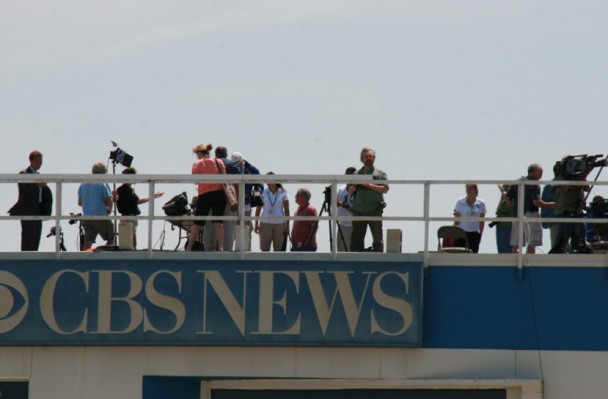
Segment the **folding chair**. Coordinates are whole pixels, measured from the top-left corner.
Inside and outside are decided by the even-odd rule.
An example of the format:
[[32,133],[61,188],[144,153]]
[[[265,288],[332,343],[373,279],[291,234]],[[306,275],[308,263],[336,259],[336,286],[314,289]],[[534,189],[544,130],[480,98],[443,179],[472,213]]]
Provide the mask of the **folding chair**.
[[[461,227],[453,225],[446,226],[442,226],[437,230],[438,244],[438,251],[452,253],[471,253],[466,233]],[[457,243],[464,243],[464,246],[456,246]]]

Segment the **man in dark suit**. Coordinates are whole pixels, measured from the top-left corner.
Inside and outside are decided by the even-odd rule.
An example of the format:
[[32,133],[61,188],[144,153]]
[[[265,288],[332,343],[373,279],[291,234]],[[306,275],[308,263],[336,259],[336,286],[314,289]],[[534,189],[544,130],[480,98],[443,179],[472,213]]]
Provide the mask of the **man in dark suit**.
[[[52,195],[51,191],[43,181],[38,183],[18,183],[18,198],[17,203],[7,212],[12,216],[33,216],[50,215],[52,207]],[[38,251],[42,229],[42,220],[21,220],[22,233],[21,234],[21,251]],[[32,151],[29,156],[30,165],[25,169],[19,172],[21,174],[38,174],[43,161],[43,155],[38,151]]]

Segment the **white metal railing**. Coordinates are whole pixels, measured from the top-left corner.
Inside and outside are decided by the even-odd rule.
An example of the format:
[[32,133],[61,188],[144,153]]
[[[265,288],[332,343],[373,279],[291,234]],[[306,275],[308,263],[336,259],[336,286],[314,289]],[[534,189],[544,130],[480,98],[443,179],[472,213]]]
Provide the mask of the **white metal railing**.
[[[159,185],[168,184],[172,185],[187,184],[191,188],[193,184],[228,182],[239,185],[239,207],[236,216],[224,216],[223,220],[234,220],[242,222],[250,222],[260,219],[255,216],[246,216],[244,204],[245,184],[263,183],[304,184],[326,185],[331,188],[331,198],[337,198],[338,186],[344,184],[355,184],[369,181],[369,176],[323,175],[142,175],[42,174],[38,175],[18,174],[0,174],[0,184],[33,183],[42,181],[55,186],[54,195],[53,216],[0,216],[0,221],[11,220],[52,220],[58,232],[63,221],[90,219],[126,221],[139,220],[147,221],[147,255],[152,258],[154,221],[210,220],[219,218],[210,216],[168,216],[156,213],[154,195]],[[310,220],[329,221],[331,238],[337,243],[337,222],[344,220],[381,220],[387,222],[422,222],[424,226],[424,241],[423,248],[424,264],[428,264],[430,250],[431,223],[440,222],[452,223],[456,221],[502,221],[511,222],[524,220],[523,209],[524,195],[518,195],[518,216],[509,218],[486,217],[480,218],[456,218],[452,216],[431,216],[430,209],[432,187],[451,185],[477,184],[481,185],[516,184],[521,194],[525,185],[590,185],[603,186],[608,185],[605,181],[589,182],[567,181],[534,181],[521,179],[517,180],[391,180],[374,182],[390,184],[391,189],[387,195],[387,201],[391,204],[391,209],[395,209],[400,202],[412,201],[412,198],[403,199],[394,196],[395,187],[404,186],[422,186],[422,214],[417,216],[387,215],[380,217],[337,217],[337,205],[335,201],[329,205],[329,214],[314,218],[289,216],[284,219],[292,220]],[[134,183],[147,184],[149,202],[147,215],[136,216],[77,216],[63,213],[65,185],[84,183],[82,182],[103,182],[111,184]],[[608,219],[558,218],[542,218],[542,222],[579,223],[608,223]],[[519,223],[519,252],[517,264],[521,269],[525,255],[523,249],[523,223]],[[55,235],[55,256],[60,259],[60,234]],[[335,244],[331,250],[333,260],[338,255]],[[245,258],[244,246],[241,244],[240,257]],[[240,229],[240,241],[244,240],[244,229]],[[527,218],[532,222],[540,222],[541,218]],[[169,195],[161,201],[165,202],[174,195]]]

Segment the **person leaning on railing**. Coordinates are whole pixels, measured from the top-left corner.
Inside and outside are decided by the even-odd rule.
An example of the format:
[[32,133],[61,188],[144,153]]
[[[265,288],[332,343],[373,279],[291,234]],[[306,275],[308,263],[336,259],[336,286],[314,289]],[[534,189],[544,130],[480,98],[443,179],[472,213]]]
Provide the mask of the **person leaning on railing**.
[[[149,203],[150,198],[139,198],[135,192],[132,183],[124,183],[113,193],[114,201],[116,204],[118,212],[123,216],[139,216],[141,213],[139,206],[141,204]],[[138,220],[131,221],[133,228],[133,249],[137,249],[137,237],[136,230],[137,232]],[[128,167],[122,171],[122,174],[136,174],[137,172],[135,168],[131,167]],[[156,192],[154,195],[155,198],[159,198],[163,196],[164,192]]]

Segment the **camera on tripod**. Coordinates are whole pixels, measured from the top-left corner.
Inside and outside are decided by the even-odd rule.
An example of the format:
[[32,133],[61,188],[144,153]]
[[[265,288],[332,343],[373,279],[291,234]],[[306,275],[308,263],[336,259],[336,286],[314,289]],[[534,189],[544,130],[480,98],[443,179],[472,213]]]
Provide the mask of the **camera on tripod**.
[[331,204],[332,194],[331,185],[327,186],[326,186],[323,192],[324,196],[324,201],[329,204]]
[[[79,221],[75,219],[72,219],[68,220],[68,222],[69,225],[73,225],[77,223]],[[70,216],[74,216],[79,217],[77,216],[82,216],[82,214],[80,213],[76,214],[72,213],[70,213]]]
[[[46,237],[48,238],[57,234],[57,230],[55,226],[51,227],[49,232]],[[61,228],[59,228],[59,233],[62,234]]]
[[576,180],[591,169],[597,167],[608,166],[608,157],[604,158],[602,154],[592,155],[583,154],[583,155],[566,156],[559,161],[556,162],[554,168],[554,173],[561,178],[565,180]]

